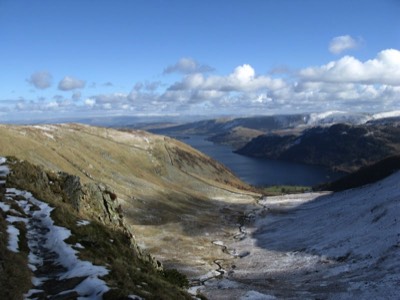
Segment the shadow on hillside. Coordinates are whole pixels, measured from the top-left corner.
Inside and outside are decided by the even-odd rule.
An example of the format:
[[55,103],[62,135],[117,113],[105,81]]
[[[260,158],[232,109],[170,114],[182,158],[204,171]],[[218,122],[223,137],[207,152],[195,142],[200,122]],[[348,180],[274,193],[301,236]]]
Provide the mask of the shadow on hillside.
[[204,235],[205,232],[211,234],[215,232],[220,232],[222,226],[228,229],[238,228],[238,223],[242,221],[245,215],[256,208],[255,204],[240,204],[208,199],[200,199],[172,197],[174,199],[170,201],[162,201],[142,200],[134,199],[132,205],[124,210],[125,216],[132,225],[143,225],[162,226],[168,224],[176,224],[180,226],[184,234],[191,236]]

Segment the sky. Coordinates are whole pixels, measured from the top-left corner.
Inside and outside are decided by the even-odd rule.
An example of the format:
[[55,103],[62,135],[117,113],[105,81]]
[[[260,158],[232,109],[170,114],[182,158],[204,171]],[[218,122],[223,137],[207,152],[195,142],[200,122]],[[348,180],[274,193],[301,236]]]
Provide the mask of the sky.
[[126,115],[130,116],[185,115],[193,116],[290,114],[333,110],[363,112],[380,112],[400,109],[400,0],[203,0],[199,1],[191,0],[118,0],[0,0],[0,122],[21,119],[106,116]]

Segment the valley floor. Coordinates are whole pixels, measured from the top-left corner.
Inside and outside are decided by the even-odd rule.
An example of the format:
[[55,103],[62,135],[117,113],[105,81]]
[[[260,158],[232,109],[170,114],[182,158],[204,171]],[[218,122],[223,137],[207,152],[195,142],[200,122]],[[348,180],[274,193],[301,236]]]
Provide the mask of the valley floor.
[[262,198],[259,202],[260,207],[246,218],[247,227],[241,225],[239,234],[227,240],[214,242],[216,247],[220,247],[222,252],[231,254],[231,259],[216,261],[218,267],[214,274],[223,274],[216,278],[206,280],[202,286],[193,287],[192,291],[200,290],[210,299],[398,299],[400,287],[400,172],[380,182],[363,187],[338,193],[313,193]]

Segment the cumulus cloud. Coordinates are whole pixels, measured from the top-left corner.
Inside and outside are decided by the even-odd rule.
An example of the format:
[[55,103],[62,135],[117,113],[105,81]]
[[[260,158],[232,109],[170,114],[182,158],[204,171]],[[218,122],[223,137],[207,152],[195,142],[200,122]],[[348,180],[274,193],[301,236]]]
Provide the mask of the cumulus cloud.
[[380,84],[393,85],[397,86],[400,85],[400,51],[395,49],[389,49],[379,52],[376,58],[362,62],[355,58],[350,56],[346,56],[338,60],[319,67],[312,67],[301,70],[299,74],[301,79],[308,81],[340,83]]
[[52,82],[52,76],[49,72],[45,71],[41,71],[33,73],[27,81],[35,87],[39,89],[45,89],[51,86]]
[[38,113],[71,111],[86,114],[100,115],[105,112],[109,114],[123,114],[128,112],[134,114],[195,114],[212,115],[218,113],[231,114],[289,113],[332,110],[373,111],[400,109],[400,51],[395,49],[385,49],[369,60],[362,61],[352,56],[346,56],[323,65],[305,68],[297,72],[283,73],[258,74],[250,64],[235,66],[229,74],[208,74],[187,71],[180,79],[170,85],[157,81],[140,81],[133,85],[131,90],[115,93],[107,93],[88,96],[83,91],[74,89],[84,86],[84,82],[77,84],[70,84],[79,80],[70,80],[66,90],[73,90],[73,94],[68,96],[48,96],[44,99],[26,100],[27,99],[1,100],[1,111],[9,111],[28,115],[34,112]]
[[168,89],[173,90],[186,90],[190,89],[205,90],[210,90],[230,92],[239,92],[260,90],[267,89],[279,89],[285,87],[285,82],[281,79],[277,79],[267,76],[256,76],[255,71],[249,64],[245,64],[235,68],[233,72],[226,76],[209,76],[207,77],[202,74],[191,74],[187,76],[181,81],[174,84]]
[[67,91],[84,88],[86,83],[85,81],[73,77],[67,76],[60,81],[58,85],[58,89],[63,91]]
[[334,54],[339,54],[346,50],[353,49],[359,46],[359,41],[355,40],[355,39],[348,35],[344,35],[342,36],[334,37],[331,41],[329,45],[329,51]]
[[203,73],[210,72],[214,70],[213,68],[209,66],[204,64],[200,64],[196,61],[190,58],[181,58],[178,62],[165,68],[163,73],[165,74],[176,73],[186,74],[197,73]]

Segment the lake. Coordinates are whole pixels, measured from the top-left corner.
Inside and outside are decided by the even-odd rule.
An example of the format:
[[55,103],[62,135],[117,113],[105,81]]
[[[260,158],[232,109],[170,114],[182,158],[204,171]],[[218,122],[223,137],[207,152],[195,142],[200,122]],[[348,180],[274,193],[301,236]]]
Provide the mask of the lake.
[[225,165],[241,179],[249,184],[257,186],[282,185],[293,185],[310,186],[340,178],[344,173],[334,172],[325,167],[309,165],[291,162],[249,157],[237,154],[233,152],[231,147],[224,145],[215,144],[206,140],[207,136],[186,136],[183,140],[176,136],[174,136],[183,142],[204,153]]

